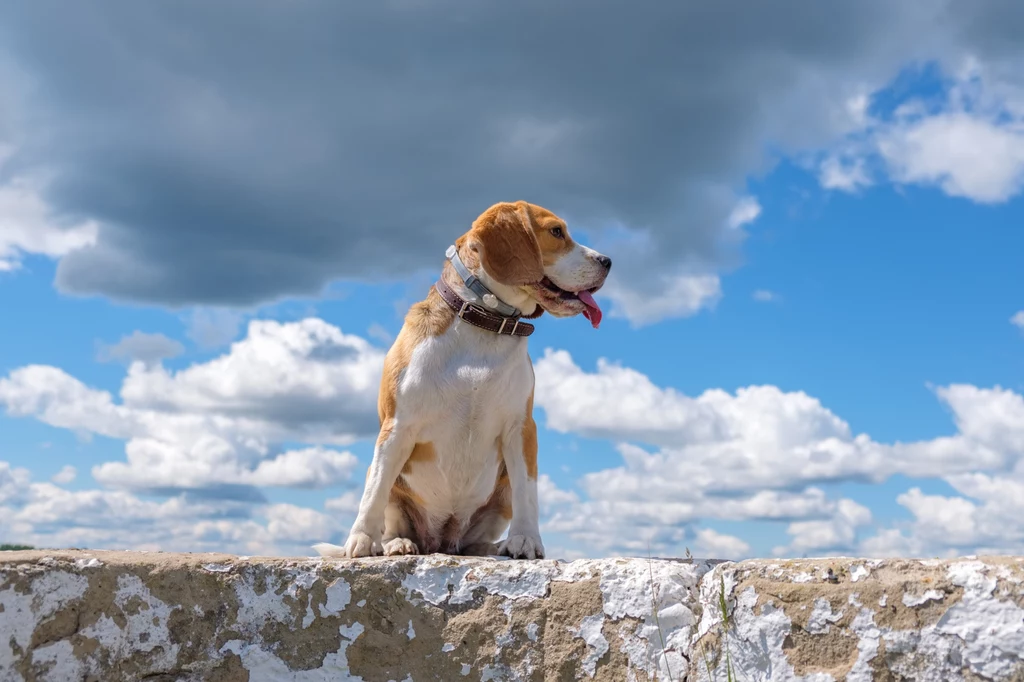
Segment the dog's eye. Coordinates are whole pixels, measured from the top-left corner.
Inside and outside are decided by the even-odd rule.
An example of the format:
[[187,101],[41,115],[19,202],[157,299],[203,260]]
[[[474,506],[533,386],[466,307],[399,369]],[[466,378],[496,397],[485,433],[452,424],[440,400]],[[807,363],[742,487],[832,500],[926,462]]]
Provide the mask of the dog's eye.
[[555,227],[550,230],[550,232],[555,238],[560,239],[564,239],[564,233],[562,227]]

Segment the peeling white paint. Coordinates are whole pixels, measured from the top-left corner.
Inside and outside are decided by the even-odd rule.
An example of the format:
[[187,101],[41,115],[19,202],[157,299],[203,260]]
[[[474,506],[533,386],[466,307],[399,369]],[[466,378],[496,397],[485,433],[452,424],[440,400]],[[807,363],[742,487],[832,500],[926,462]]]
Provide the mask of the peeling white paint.
[[[1024,670],[1024,611],[1012,601],[995,597],[997,578],[1005,569],[977,561],[948,564],[948,580],[964,589],[963,597],[951,605],[937,623],[919,629],[895,630],[877,626],[874,612],[860,604],[855,593],[849,594],[846,601],[859,610],[848,628],[857,638],[857,658],[846,678],[850,682],[868,682],[876,678],[873,666],[883,641],[887,656],[884,665],[905,678],[964,682],[959,661],[963,661],[975,675],[985,679],[1005,679]],[[781,645],[792,626],[787,616],[770,601],[754,613],[757,596],[752,586],[736,596],[736,606],[731,617],[732,628],[727,639],[734,671],[738,679],[777,680],[832,680],[829,675],[813,674],[803,677],[796,676],[785,656]],[[806,630],[825,636],[839,620],[826,599],[817,598]],[[704,588],[718,578],[712,572],[701,582],[704,616],[698,629],[701,634],[721,625],[713,600],[714,595]],[[911,609],[926,603],[946,600],[946,593],[936,588],[919,593],[907,592],[897,597]],[[888,600],[884,592],[877,602],[884,608]],[[715,672],[724,680],[724,664]],[[706,679],[706,672],[698,669],[699,679]],[[877,569],[881,562],[873,562],[872,569]]]
[[872,682],[875,676],[871,669],[870,664],[877,654],[882,633],[875,624],[873,612],[866,608],[861,608],[851,624],[850,628],[858,637],[857,649],[858,657],[847,676],[847,682]]
[[844,612],[833,613],[830,602],[824,598],[819,598],[814,601],[814,606],[808,620],[806,630],[812,634],[826,634],[831,630],[831,625],[839,621],[842,617]]
[[[351,588],[348,582],[344,578],[340,577],[326,587],[326,599],[324,604],[319,607],[321,616],[338,616],[344,610],[345,610],[351,601]],[[365,606],[367,600],[362,600],[356,605],[360,607]]]
[[619,629],[622,650],[627,656],[631,666],[648,674],[656,674],[659,680],[676,680],[687,667],[682,653],[688,650],[693,628],[698,622],[691,608],[696,599],[700,578],[710,565],[706,562],[676,562],[612,559],[588,562],[599,575],[604,614],[614,620],[630,617],[642,620],[635,628],[624,626]]
[[902,597],[902,603],[906,606],[912,608],[922,605],[929,601],[940,601],[944,599],[945,593],[939,590],[931,589],[933,590],[926,590],[922,595],[913,595],[909,593],[904,593]]
[[[248,633],[262,630],[268,621],[284,623],[293,619],[291,608],[281,597],[281,581],[275,574],[248,568],[238,578],[235,583],[235,592],[239,604],[237,622],[244,632]],[[257,584],[261,591],[257,592]]]
[[[597,677],[599,661],[610,652],[629,661],[619,680],[678,680],[688,671],[699,679],[707,679],[696,642],[700,635],[723,628],[719,604],[723,584],[732,627],[719,642],[727,646],[736,680],[824,682],[833,678],[821,672],[797,676],[782,647],[794,626],[769,587],[735,586],[750,579],[806,584],[797,591],[805,596],[784,606],[816,637],[842,638],[847,646],[856,643],[856,659],[845,679],[854,682],[873,680],[879,665],[901,678],[965,682],[962,668],[971,670],[970,679],[1012,679],[1024,672],[1024,609],[1020,608],[1021,564],[968,560],[915,563],[911,581],[891,582],[892,566],[903,567],[906,562],[844,561],[722,564],[713,571],[708,563],[614,559],[566,563],[495,561],[424,557],[407,564],[411,570],[398,588],[412,599],[442,607],[464,605],[484,594],[499,597],[496,605],[505,616],[490,635],[500,650],[459,651],[462,675],[488,680],[530,679],[539,649],[540,622],[520,621],[518,637],[511,627],[518,605],[550,595],[550,583],[595,579],[602,598],[596,613],[577,613],[571,633],[587,645],[575,666],[579,677]],[[0,680],[21,680],[15,666],[33,665],[38,680],[111,679],[111,666],[130,659],[142,675],[196,665],[170,631],[171,623],[210,617],[220,607],[186,601],[165,604],[169,595],[136,568],[115,570],[98,583],[95,576],[111,568],[105,552],[62,554],[7,570],[0,564],[0,624]],[[292,670],[276,632],[311,627],[318,618],[341,618],[357,588],[344,578],[323,578],[333,564],[284,562],[245,565],[237,562],[201,563],[194,559],[190,569],[204,571],[235,595],[216,626],[233,638],[222,647],[209,649],[199,664],[215,664],[223,655],[237,654],[252,681],[313,682],[360,679],[348,669],[347,649],[363,635],[363,624],[331,622],[343,639],[338,648],[317,661],[311,670]],[[102,657],[66,637],[28,648],[40,627],[90,593],[89,578],[100,593],[79,636],[97,642]],[[911,608],[930,606],[919,617],[939,620],[919,628],[912,614],[881,613],[890,601]],[[812,579],[832,564],[848,584],[815,586]],[[878,626],[892,617],[905,618],[907,631]],[[871,575],[871,588],[887,587],[885,594],[851,587]],[[396,635],[416,639],[413,617]],[[196,641],[194,631],[174,631],[181,642]],[[12,588],[12,578],[29,588],[27,595]],[[725,679],[724,656],[715,672],[719,680]],[[854,590],[873,595],[864,606]],[[455,644],[444,643],[443,655],[456,651]],[[696,663],[688,670],[683,653]],[[436,648],[422,658],[438,657]]]
[[289,585],[285,593],[293,598],[298,598],[299,588],[309,591],[317,581],[318,577],[316,569],[310,570],[297,568],[287,571],[288,581]]
[[98,568],[103,566],[103,562],[94,557],[84,558],[75,560],[75,566],[80,569],[85,569]]
[[863,565],[858,564],[851,567],[850,572],[851,582],[856,582],[870,575],[870,571]]
[[948,580],[964,589],[962,598],[947,611],[937,624],[936,630],[941,633],[955,635],[965,643],[963,654],[972,672],[993,679],[1009,676],[1024,660],[1024,610],[1011,601],[1000,600],[992,596],[998,582],[980,561],[954,563],[948,567]]
[[505,680],[511,679],[509,669],[503,665],[494,665],[488,664],[483,667],[481,677],[481,682],[487,682]]
[[335,682],[342,680],[349,682],[362,682],[362,677],[352,674],[349,668],[347,657],[347,649],[364,630],[362,624],[356,623],[351,626],[341,626],[339,631],[343,638],[337,651],[327,654],[319,668],[308,670],[293,670],[282,660],[272,652],[270,645],[264,645],[262,641],[250,643],[240,640],[231,640],[224,644],[219,651],[234,653],[241,657],[242,664],[249,674],[249,682]]
[[[93,624],[81,630],[83,636],[95,640],[108,654],[116,658],[126,658],[139,652],[152,653],[148,660],[152,667],[158,669],[172,669],[181,646],[172,642],[168,621],[171,614],[181,606],[171,606],[154,596],[138,576],[131,574],[123,574],[118,577],[113,603],[120,611],[120,619],[112,618],[104,614]],[[119,620],[125,621],[123,626],[119,624]]]
[[494,639],[497,649],[495,656],[499,655],[502,648],[509,646],[515,643],[515,638],[510,627],[503,632],[496,635]]
[[[16,661],[12,640],[20,650],[25,650],[37,625],[49,619],[60,610],[84,595],[88,587],[88,579],[83,576],[64,571],[53,571],[40,575],[32,580],[29,593],[21,593],[12,588],[3,589],[0,593],[0,643],[0,673],[14,670]],[[4,571],[0,576],[5,580],[14,577],[15,573]],[[43,656],[59,656],[58,651]]]
[[439,605],[443,603],[458,604],[471,602],[475,591],[482,588],[488,594],[510,599],[537,599],[547,595],[550,581],[559,572],[558,563],[553,561],[513,562],[492,561],[476,564],[452,564],[451,559],[428,556],[418,562],[414,570],[403,580],[403,587],[411,601],[416,593],[429,603]]
[[[730,617],[730,628],[723,638],[723,645],[728,647],[728,658],[732,666],[734,679],[772,681],[835,682],[829,674],[816,673],[802,677],[796,675],[783,650],[783,643],[791,631],[792,623],[783,610],[770,603],[763,604],[759,613],[754,613],[758,597],[753,587],[748,587],[735,597],[736,605]],[[714,679],[722,680],[727,678],[727,656],[721,655]],[[722,628],[721,615],[715,612],[710,618],[714,623],[707,628]],[[702,666],[697,666],[697,673],[700,680],[707,680],[707,670]],[[702,583],[702,601],[716,592],[707,594]],[[714,573],[706,577],[704,582],[716,582]],[[705,618],[714,609],[704,608]],[[709,599],[705,604],[717,603]]]
[[609,651],[609,645],[603,633],[603,627],[606,619],[601,614],[585,617],[578,628],[570,630],[575,636],[581,638],[586,642],[588,651],[582,662],[582,668],[591,679],[595,676],[597,662]]

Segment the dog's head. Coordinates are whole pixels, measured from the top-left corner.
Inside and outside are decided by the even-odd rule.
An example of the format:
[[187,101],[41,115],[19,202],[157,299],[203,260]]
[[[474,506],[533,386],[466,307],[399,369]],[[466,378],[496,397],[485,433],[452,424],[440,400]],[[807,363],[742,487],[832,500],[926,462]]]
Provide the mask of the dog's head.
[[478,277],[500,297],[529,314],[538,307],[557,317],[570,317],[581,313],[597,328],[603,315],[592,295],[603,285],[611,266],[611,259],[573,240],[565,221],[550,211],[525,201],[495,204],[478,217],[469,231],[455,243],[463,254],[465,247],[476,256],[475,270]]

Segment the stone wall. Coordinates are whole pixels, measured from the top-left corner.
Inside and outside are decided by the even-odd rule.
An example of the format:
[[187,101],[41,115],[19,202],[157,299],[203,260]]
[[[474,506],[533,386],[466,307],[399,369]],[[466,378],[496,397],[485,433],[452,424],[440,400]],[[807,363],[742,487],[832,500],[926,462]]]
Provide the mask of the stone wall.
[[728,680],[780,680],[1024,680],[1024,564],[1020,559],[997,558],[938,561],[833,559],[723,563],[705,561],[618,559],[567,562],[427,557],[351,561],[122,552],[35,551],[0,553],[0,680],[203,682],[267,681],[584,680]]

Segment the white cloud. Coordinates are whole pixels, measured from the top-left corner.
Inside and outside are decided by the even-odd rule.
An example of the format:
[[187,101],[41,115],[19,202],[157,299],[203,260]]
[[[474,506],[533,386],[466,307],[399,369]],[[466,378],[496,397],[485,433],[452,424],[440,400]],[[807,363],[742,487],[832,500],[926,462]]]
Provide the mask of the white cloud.
[[[643,373],[600,359],[595,372],[584,372],[565,351],[549,351],[536,363],[537,405],[545,410],[547,428],[617,441],[623,465],[583,475],[578,484],[585,495],[577,502],[567,500],[551,512],[545,527],[554,532],[562,532],[591,548],[636,551],[647,542],[675,547],[686,538],[684,527],[704,519],[754,520],[773,519],[789,521],[790,544],[775,551],[785,553],[847,550],[856,546],[860,532],[873,522],[869,510],[851,499],[830,500],[817,484],[848,481],[879,482],[897,474],[913,477],[945,477],[950,481],[985,470],[1007,470],[1024,460],[1024,397],[1006,389],[953,385],[936,390],[936,395],[951,411],[959,432],[952,436],[910,443],[879,443],[865,434],[854,434],[847,423],[803,392],[785,392],[773,386],[751,386],[734,393],[711,389],[694,398],[656,385]],[[658,446],[656,451],[648,451],[634,442]]]
[[747,196],[738,201],[727,218],[726,224],[732,229],[736,229],[744,225],[754,222],[761,214],[762,208],[756,197]]
[[201,488],[212,485],[246,485],[262,487],[320,488],[348,482],[359,462],[353,454],[316,447],[286,452],[272,459],[259,461],[253,469],[249,462],[239,460],[238,453],[221,441],[212,438],[190,452],[191,457],[182,460],[178,451],[153,441],[133,440],[127,446],[128,462],[108,462],[93,468],[92,473],[96,480],[106,485],[129,489],[169,488]]
[[65,485],[74,481],[77,476],[77,469],[73,466],[69,465],[65,465],[61,470],[54,475],[51,479],[54,483]]
[[980,203],[997,203],[1006,201],[1020,191],[1024,181],[1024,124],[1008,125],[963,111],[958,111],[931,116],[896,126],[885,133],[878,139],[878,149],[888,166],[890,175],[895,182],[935,185],[951,196],[968,198]]
[[339,497],[329,499],[325,501],[325,509],[331,511],[340,512],[354,517],[358,510],[362,494],[362,490],[348,490]]
[[916,487],[897,497],[897,501],[911,513],[913,520],[907,523],[899,522],[861,543],[861,551],[866,554],[880,556],[948,556],[968,554],[1019,554],[1024,552],[1024,463],[1018,462],[1013,472],[997,474],[975,472],[949,476],[944,479],[962,496],[928,495]]
[[864,115],[859,126],[836,147],[841,151],[826,154],[818,170],[822,187],[852,192],[872,184],[867,164],[875,158],[893,183],[936,186],[949,196],[962,197],[983,204],[1002,203],[1021,192],[1024,182],[1024,91],[1014,86],[1013,80],[997,76],[994,71],[975,60],[968,60],[948,74],[952,83],[941,102],[909,99],[899,104],[891,117]]
[[[584,474],[569,491],[542,474],[539,481],[544,530],[570,550],[598,554],[682,553],[687,545],[698,552],[736,558],[751,550],[747,538],[734,538],[700,526],[706,520],[785,522],[792,540],[776,552],[803,554],[843,551],[954,551],[975,543],[998,547],[1024,543],[1024,508],[1024,397],[1008,389],[953,385],[934,390],[957,426],[954,435],[907,443],[883,443],[853,432],[848,424],[811,396],[768,386],[706,391],[694,397],[657,385],[638,371],[601,359],[593,371],[583,371],[568,352],[547,350],[536,364],[536,400],[549,429],[615,441],[622,465]],[[0,467],[0,519],[19,536],[69,544],[160,543],[169,546],[278,547],[292,539],[286,529],[293,524],[298,535],[343,531],[342,521],[355,514],[361,491],[356,486],[324,504],[333,517],[295,507],[232,502],[233,493],[217,487],[315,487],[349,483],[360,464],[352,454],[329,448],[376,432],[375,402],[383,352],[318,319],[292,323],[252,322],[245,337],[218,358],[175,372],[138,363],[129,368],[118,397],[89,387],[55,367],[25,366],[0,379],[0,402],[12,416],[29,416],[54,426],[126,441],[126,460],[95,466],[93,477],[116,490],[69,492],[46,483],[28,484],[26,471]],[[879,530],[873,537],[861,539],[873,521],[869,511],[851,499],[833,499],[819,486],[847,481],[879,482],[895,474],[947,480],[964,497],[942,498],[911,491],[898,500],[915,515],[913,525]],[[159,504],[134,497],[134,489],[177,496]],[[129,518],[121,531],[89,520],[94,518]],[[311,443],[282,453],[280,443]],[[955,509],[958,526],[947,517]]]
[[1011,324],[1017,327],[1024,331],[1024,309],[1014,314],[1010,319]]
[[835,513],[828,519],[793,522],[786,530],[793,538],[789,545],[775,548],[772,552],[777,556],[785,556],[804,555],[810,551],[833,550],[844,550],[855,545],[858,529],[871,523],[872,515],[869,509],[851,500],[843,499],[838,502]]
[[[181,495],[159,502],[144,500],[128,492],[96,490],[69,491],[48,483],[31,483],[25,470],[12,470],[7,462],[0,462],[0,536],[7,540],[42,547],[58,548],[71,546],[98,549],[141,549],[171,551],[204,551],[272,555],[310,555],[309,544],[327,538],[343,538],[349,518],[288,504],[251,505],[228,501],[197,501]],[[18,474],[12,485],[11,470]],[[5,493],[16,487],[14,495]]]
[[349,452],[340,452],[319,447],[314,447],[286,452],[273,459],[260,462],[254,471],[244,477],[242,482],[258,486],[276,486],[310,488],[326,487],[349,481],[353,472],[359,465],[358,459]]
[[128,363],[138,361],[148,365],[178,356],[184,352],[184,346],[179,342],[160,333],[150,334],[136,330],[130,335],[122,337],[117,343],[109,345],[100,344],[96,358],[101,362],[116,361]]
[[90,388],[56,367],[26,366],[0,380],[0,402],[11,416],[33,417],[55,427],[127,441],[125,462],[108,462],[93,468],[93,476],[102,484],[134,489],[176,489],[231,485],[278,485],[304,487],[331,485],[347,480],[357,462],[352,454],[316,447],[273,455],[275,444],[290,442],[342,445],[373,435],[377,430],[375,403],[384,353],[359,337],[347,335],[321,320],[311,319],[285,324],[265,320],[250,323],[247,336],[218,358],[172,373],[161,365],[132,364],[123,382],[118,403],[111,394]]
[[0,461],[0,505],[19,499],[28,487],[31,476],[29,470],[22,468],[14,468],[8,462]]
[[828,156],[821,164],[819,170],[819,181],[822,187],[829,189],[835,189],[848,192],[853,192],[859,189],[870,186],[872,182],[866,168],[866,160],[862,158],[843,158],[839,156]]
[[[0,184],[0,271],[16,270],[25,254],[36,254],[57,258],[72,251],[94,245],[99,232],[98,223],[91,221],[76,222],[58,219],[42,199],[43,183],[33,178],[16,176]],[[11,148],[0,145],[0,170],[13,152]]]
[[780,296],[776,293],[769,290],[760,289],[753,292],[752,296],[755,301],[762,302],[776,302],[780,300]]
[[713,308],[722,297],[721,284],[718,275],[705,275],[677,274],[661,276],[650,287],[640,288],[625,285],[610,279],[601,292],[601,296],[612,301],[611,317],[627,319],[633,328],[638,328],[652,324],[667,318],[690,317],[702,310]]
[[695,543],[692,549],[693,555],[701,557],[712,557],[724,559],[738,559],[750,556],[751,547],[748,543],[737,537],[720,533],[711,529],[699,529],[695,535]]

